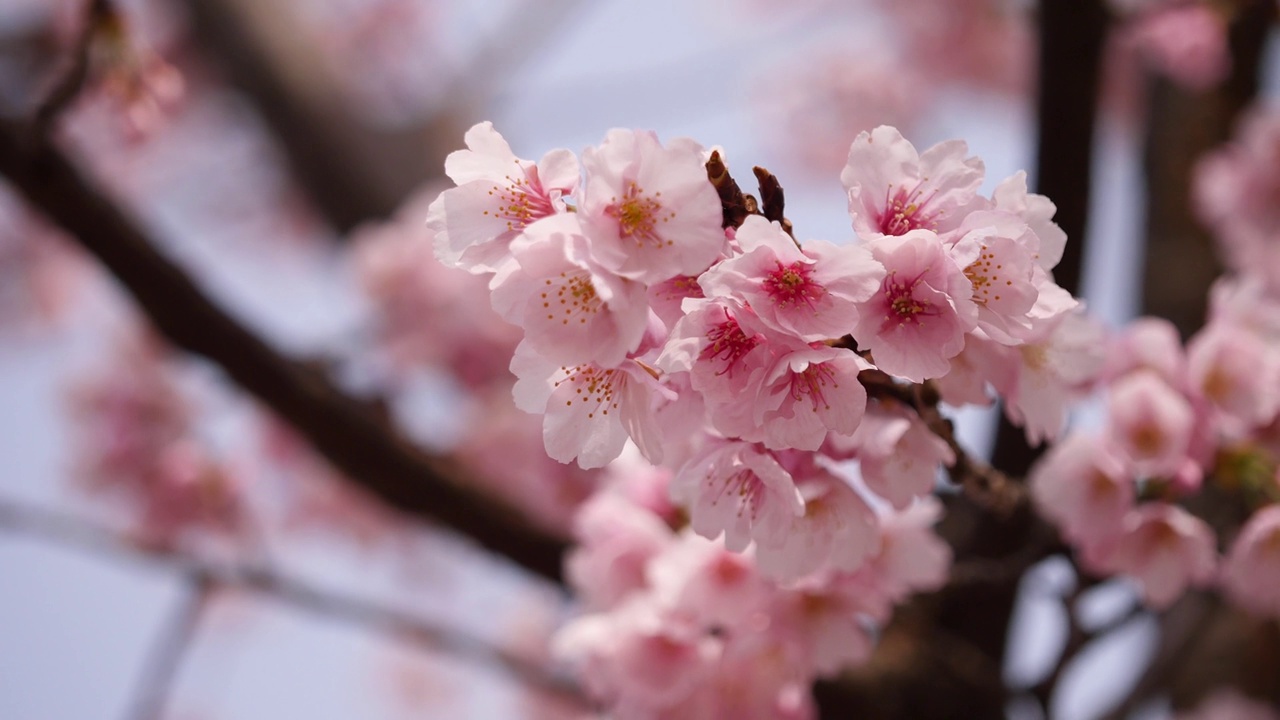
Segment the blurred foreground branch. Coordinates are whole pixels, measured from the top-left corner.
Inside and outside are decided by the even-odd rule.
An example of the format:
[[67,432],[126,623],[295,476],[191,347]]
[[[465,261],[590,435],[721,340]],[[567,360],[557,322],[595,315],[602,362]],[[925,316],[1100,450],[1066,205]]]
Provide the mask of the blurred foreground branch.
[[429,455],[414,446],[366,406],[338,390],[324,374],[282,356],[210,301],[181,269],[162,255],[141,229],[76,170],[56,147],[42,142],[26,143],[22,125],[0,124],[0,171],[27,199],[101,261],[125,287],[158,330],[177,347],[202,356],[219,365],[231,379],[288,422],[343,474],[396,508],[431,519],[464,534],[494,552],[543,577],[559,581],[565,542],[533,527],[518,511],[476,491],[463,468],[449,458]]

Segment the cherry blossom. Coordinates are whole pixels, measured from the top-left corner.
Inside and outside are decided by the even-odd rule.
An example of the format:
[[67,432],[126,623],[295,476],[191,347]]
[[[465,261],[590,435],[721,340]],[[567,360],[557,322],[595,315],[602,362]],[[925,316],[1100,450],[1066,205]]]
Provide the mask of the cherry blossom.
[[650,561],[674,541],[673,534],[659,518],[614,493],[601,492],[585,504],[575,520],[575,535],[580,544],[566,558],[566,573],[574,586],[588,604],[605,608],[620,604],[629,595],[647,587],[647,571]]
[[917,229],[901,235],[880,237],[866,245],[873,257],[885,267],[886,273],[879,292],[859,305],[858,321],[853,333],[860,346],[870,350],[876,366],[888,373],[916,382],[946,374],[950,366],[948,361],[964,348],[966,334],[977,326],[977,305],[972,301],[973,287],[962,268],[977,260],[977,249],[958,264],[933,231]]
[[779,541],[759,541],[755,547],[759,569],[769,577],[780,582],[789,582],[820,570],[854,571],[863,564],[865,558],[879,549],[879,520],[870,507],[844,480],[817,467],[803,474],[798,486],[804,502],[804,515],[792,517],[790,530]]
[[939,466],[954,463],[955,455],[945,441],[934,434],[913,414],[901,408],[883,404],[868,405],[867,412],[857,430],[848,436],[831,435],[826,446],[838,457],[855,457],[859,462],[860,475],[867,488],[900,510],[908,507],[914,498],[927,496],[935,488]]
[[670,397],[669,391],[662,389],[650,371],[635,361],[629,360],[614,368],[606,368],[592,363],[570,366],[561,366],[540,356],[525,342],[516,349],[511,367],[518,380],[512,392],[517,406],[527,412],[545,414],[543,438],[548,455],[561,462],[576,460],[582,468],[601,468],[620,454],[627,439],[632,439],[651,461],[660,461],[662,454],[658,430],[654,424],[653,405],[658,395]]
[[1226,557],[1221,574],[1221,583],[1233,602],[1258,614],[1269,617],[1280,617],[1280,505],[1271,504],[1255,512],[1239,533]]
[[992,196],[994,209],[1016,215],[1026,222],[1039,241],[1039,245],[1035,255],[1036,262],[1045,270],[1052,270],[1061,260],[1067,240],[1066,234],[1052,219],[1056,212],[1056,205],[1046,196],[1027,192],[1026,171],[1019,171],[1001,182],[994,190]]
[[564,214],[535,224],[511,247],[515,261],[499,272],[491,283],[494,307],[505,319],[524,328],[526,343],[541,356],[552,361],[574,364],[595,362],[605,367],[617,366],[640,345],[647,328],[649,315],[645,286],[613,274],[596,263],[576,218],[571,214]]
[[808,341],[836,338],[849,333],[857,322],[857,303],[868,300],[879,287],[884,275],[883,267],[863,248],[849,245],[837,246],[820,241],[807,241],[802,251],[777,223],[770,223],[759,216],[748,217],[735,236],[744,254],[719,263],[699,278],[704,295],[733,299],[751,308],[765,325],[775,330]]
[[704,538],[715,539],[723,533],[725,546],[732,551],[741,552],[754,540],[767,544],[779,544],[790,530],[793,519],[804,515],[804,500],[791,476],[770,452],[751,444],[739,442],[713,443],[704,453],[684,465],[672,481],[672,496],[689,509],[691,528]]
[[893,127],[881,126],[871,131],[859,134],[851,146],[841,180],[848,193],[853,226],[860,236],[868,240],[880,235],[898,236],[921,228],[944,235],[957,228],[970,211],[981,208],[986,201],[977,194],[985,169],[981,160],[972,156],[966,157],[967,145],[961,141],[950,141],[938,144],[921,153]]
[[1111,386],[1108,406],[1110,423],[1109,437],[1139,475],[1153,476],[1172,475],[1179,472],[1187,461],[1195,418],[1190,403],[1151,371],[1139,370],[1125,376]]
[[578,209],[585,229],[592,242],[592,252],[602,265],[621,275],[650,285],[679,275],[699,275],[719,257],[725,242],[719,197],[708,181],[701,149],[690,141],[677,141],[664,148],[654,133],[612,129],[602,144],[583,152],[584,180]]
[[1122,523],[1135,504],[1136,494],[1135,483],[1124,462],[1099,438],[1082,434],[1074,434],[1057,443],[1032,470],[1029,480],[1037,509],[1061,529],[1063,536],[1076,543],[1086,545],[1104,541],[1117,535],[1122,529]]
[[431,204],[427,216],[427,226],[434,231],[436,256],[445,264],[475,272],[493,272],[506,260],[510,242],[527,227],[540,219],[565,211],[564,197],[572,193],[578,182],[577,159],[568,150],[553,150],[536,163],[517,158],[506,141],[488,121],[472,126],[465,137],[468,149],[456,151],[446,159],[445,172],[458,186],[445,191]]
[[1139,14],[1127,27],[1128,41],[1134,44],[1148,65],[1154,70],[1193,91],[1205,91],[1219,84],[1229,75],[1231,68],[1231,56],[1227,43],[1227,25],[1217,10],[1202,2],[1191,2],[1174,5],[1170,4]]
[[1217,559],[1213,531],[1206,523],[1179,507],[1161,502],[1153,502],[1141,506],[1126,515],[1120,534],[1110,541],[1090,546],[1085,558],[1087,564],[1102,571],[1123,574],[1136,580],[1147,605],[1159,609],[1168,607],[1190,586],[1204,586],[1211,582],[1216,572]]

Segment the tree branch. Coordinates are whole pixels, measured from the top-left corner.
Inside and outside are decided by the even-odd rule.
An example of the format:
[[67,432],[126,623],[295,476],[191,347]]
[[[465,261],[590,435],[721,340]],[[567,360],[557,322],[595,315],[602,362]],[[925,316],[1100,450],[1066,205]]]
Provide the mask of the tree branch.
[[129,711],[125,716],[126,720],[162,720],[166,703],[183,658],[193,642],[196,630],[213,588],[204,576],[199,576],[192,581],[192,586],[172,610],[172,615],[161,629],[161,633],[143,666],[138,692]]
[[[362,599],[349,597],[291,578],[262,565],[220,563],[191,554],[132,541],[112,531],[72,517],[0,500],[0,527],[78,550],[121,559],[146,562],[185,575],[203,594],[203,603],[217,588],[233,588],[255,592],[289,606],[332,619],[374,629],[411,641],[428,650],[469,659],[482,664],[496,664],[523,682],[581,706],[582,698],[566,680],[550,675],[543,666],[468,635],[454,628],[437,625],[419,616]],[[166,633],[161,654],[172,659],[181,631],[189,634],[194,607],[188,603],[172,625],[173,633]],[[156,715],[133,715],[138,720],[150,719]],[[138,706],[159,708],[149,703]]]
[[487,548],[544,577],[559,581],[565,542],[533,527],[519,512],[476,491],[462,468],[452,459],[427,455],[361,404],[338,390],[326,376],[280,355],[206,298],[188,275],[158,252],[153,242],[126,215],[85,179],[55,147],[46,143],[24,144],[22,126],[0,123],[0,170],[34,205],[73,236],[117,277],[157,328],[173,345],[206,358],[220,366],[234,382],[290,423],[322,455],[349,478],[393,506],[436,521],[466,535]]

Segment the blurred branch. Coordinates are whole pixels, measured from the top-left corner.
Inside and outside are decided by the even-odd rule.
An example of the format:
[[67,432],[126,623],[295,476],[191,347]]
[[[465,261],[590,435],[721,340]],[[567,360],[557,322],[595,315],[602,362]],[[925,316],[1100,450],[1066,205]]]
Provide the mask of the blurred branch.
[[[161,634],[143,666],[139,689],[129,713],[125,715],[126,720],[163,720],[166,703],[184,656],[193,642],[197,627],[214,587],[204,575],[194,577],[185,597],[177,602],[170,617],[161,629]],[[2,508],[0,512],[0,518],[7,511],[12,508]]]
[[194,38],[225,72],[229,81],[252,99],[281,145],[297,179],[335,228],[344,234],[363,221],[387,217],[414,191],[430,180],[441,178],[445,154],[461,145],[463,130],[476,119],[478,109],[539,50],[561,36],[560,25],[584,4],[581,0],[519,3],[508,9],[499,26],[440,94],[441,104],[405,127],[379,127],[362,115],[327,69],[327,50],[299,29],[295,10],[287,3],[252,0],[186,0]]
[[220,366],[232,380],[288,422],[343,474],[396,508],[438,521],[536,574],[559,581],[564,541],[535,528],[515,510],[474,490],[462,468],[449,458],[428,455],[411,444],[370,409],[338,390],[324,374],[284,357],[210,301],[181,269],[164,257],[141,229],[91,184],[51,144],[23,144],[23,127],[0,123],[0,172],[53,221],[64,228],[107,267],[132,295],[158,330],[175,346],[205,357]]
[[[152,669],[157,673],[172,673],[175,667],[161,668],[159,659],[173,658],[188,639],[200,608],[217,589],[237,589],[257,593],[289,606],[332,619],[374,629],[414,642],[425,649],[486,664],[497,664],[519,680],[581,705],[582,699],[567,682],[550,675],[544,665],[496,647],[453,628],[434,624],[420,616],[359,598],[345,596],[284,575],[260,565],[220,563],[191,554],[135,542],[111,530],[65,515],[0,500],[0,528],[80,550],[119,559],[144,561],[184,575],[199,590],[181,608],[163,637]],[[139,709],[161,710],[153,698],[139,704]],[[154,720],[155,714],[132,715],[137,720]],[[168,684],[167,679],[161,684],[153,683],[157,690]]]
[[229,82],[248,95],[274,132],[299,183],[306,189],[318,209],[340,233],[345,233],[363,221],[388,217],[420,184],[442,175],[444,155],[462,138],[462,127],[453,125],[468,113],[454,105],[414,126],[399,129],[377,128],[359,115],[358,108],[348,100],[324,70],[326,55],[297,28],[285,3],[250,0],[190,0],[184,4],[192,22],[193,37],[226,73]]
[[1082,576],[1077,579],[1076,588],[1063,601],[1068,628],[1068,638],[1056,664],[1049,675],[1030,689],[1032,695],[1040,702],[1046,717],[1050,716],[1052,699],[1066,670],[1085,648],[1093,641],[1115,631],[1137,618],[1150,613],[1137,597],[1129,608],[1097,627],[1084,628],[1079,620],[1078,601],[1087,589],[1095,586],[1096,582]]
[[69,67],[59,78],[47,97],[36,110],[32,124],[34,137],[41,139],[46,138],[58,116],[66,109],[77,96],[88,78],[91,48],[104,23],[110,22],[115,11],[109,0],[90,0],[84,14],[84,25],[74,44]]

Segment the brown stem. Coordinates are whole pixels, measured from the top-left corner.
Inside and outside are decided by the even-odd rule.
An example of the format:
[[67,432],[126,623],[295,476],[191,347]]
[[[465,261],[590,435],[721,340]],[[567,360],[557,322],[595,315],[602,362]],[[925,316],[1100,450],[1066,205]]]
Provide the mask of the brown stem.
[[558,581],[565,542],[536,529],[516,511],[472,489],[461,466],[449,459],[425,454],[359,402],[339,391],[325,375],[283,357],[211,302],[182,270],[163,256],[136,224],[86,180],[57,149],[47,144],[24,145],[21,128],[0,123],[0,172],[53,221],[64,228],[115,275],[158,329],[173,345],[212,360],[235,382],[292,425],[321,454],[349,478],[396,508],[438,521],[533,572]]

